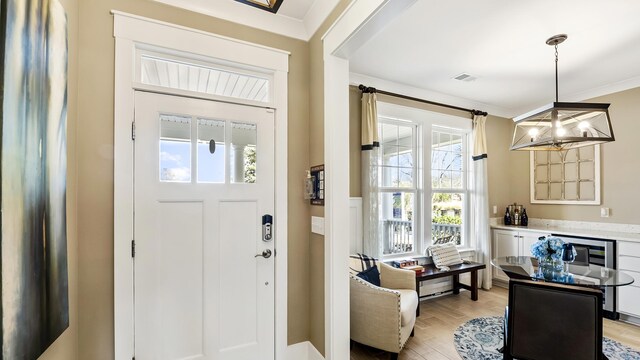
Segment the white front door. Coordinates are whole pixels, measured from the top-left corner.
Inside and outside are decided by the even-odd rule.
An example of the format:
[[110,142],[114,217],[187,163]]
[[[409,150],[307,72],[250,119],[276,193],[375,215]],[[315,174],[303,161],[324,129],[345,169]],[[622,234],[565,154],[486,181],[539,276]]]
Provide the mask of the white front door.
[[[274,292],[275,236],[266,242],[263,238],[262,215],[274,215],[274,110],[218,102],[140,92],[135,93],[135,202],[134,206],[135,270],[135,359],[142,360],[205,359],[210,360],[274,360]],[[256,256],[269,251],[271,256]]]

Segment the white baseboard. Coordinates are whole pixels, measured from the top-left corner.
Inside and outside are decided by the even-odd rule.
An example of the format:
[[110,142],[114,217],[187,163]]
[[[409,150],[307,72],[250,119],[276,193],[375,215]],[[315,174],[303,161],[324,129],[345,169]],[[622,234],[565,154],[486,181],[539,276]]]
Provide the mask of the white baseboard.
[[286,360],[324,360],[324,358],[318,350],[308,341],[303,342],[287,346]]

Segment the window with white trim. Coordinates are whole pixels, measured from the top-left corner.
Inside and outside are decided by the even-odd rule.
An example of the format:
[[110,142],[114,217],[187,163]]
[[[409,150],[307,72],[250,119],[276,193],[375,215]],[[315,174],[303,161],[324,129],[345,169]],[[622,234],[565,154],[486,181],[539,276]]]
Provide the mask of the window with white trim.
[[465,228],[468,224],[466,213],[468,212],[468,176],[467,165],[468,161],[467,148],[467,134],[455,130],[434,127],[432,131],[431,156],[431,244],[439,244],[453,242],[460,246],[465,244]]
[[419,207],[417,206],[418,182],[415,177],[416,171],[417,147],[417,125],[410,122],[401,122],[386,118],[380,118],[379,123],[380,147],[380,159],[378,172],[380,195],[380,211],[383,233],[383,255],[394,254],[411,253],[416,251],[416,219],[420,217]]
[[396,111],[396,105],[379,103],[379,119],[380,159],[378,168],[380,216],[384,257],[423,254],[427,247],[433,244],[453,242],[460,247],[468,246],[468,213],[470,201],[469,185],[470,181],[468,143],[472,126],[470,120],[416,109]]

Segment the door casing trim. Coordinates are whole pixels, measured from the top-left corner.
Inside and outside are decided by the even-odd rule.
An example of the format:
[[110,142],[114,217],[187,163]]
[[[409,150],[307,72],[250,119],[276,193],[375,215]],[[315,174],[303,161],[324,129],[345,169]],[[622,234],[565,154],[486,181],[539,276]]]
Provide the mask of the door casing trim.
[[[134,120],[135,70],[136,48],[141,45],[159,47],[182,53],[187,57],[191,54],[216,59],[220,59],[243,66],[261,67],[273,75],[273,98],[268,107],[275,109],[275,220],[277,256],[275,260],[275,359],[284,360],[287,348],[287,253],[288,214],[287,210],[288,186],[287,182],[288,162],[287,141],[288,105],[288,72],[289,56],[288,52],[164,22],[115,11],[111,11],[114,17],[115,57],[114,120],[114,335],[116,359],[129,359],[134,357],[134,293],[133,260],[131,256],[131,242],[134,232],[134,187],[133,176],[134,172],[132,131],[131,127]],[[237,104],[244,104],[238,99]]]

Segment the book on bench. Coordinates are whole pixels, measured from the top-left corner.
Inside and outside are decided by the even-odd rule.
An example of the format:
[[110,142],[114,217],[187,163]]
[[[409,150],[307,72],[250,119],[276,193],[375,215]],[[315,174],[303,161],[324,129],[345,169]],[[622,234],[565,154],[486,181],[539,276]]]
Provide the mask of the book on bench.
[[406,266],[402,269],[408,270],[412,270],[416,272],[417,273],[421,273],[425,271],[425,269],[423,266],[417,265],[412,265],[410,266]]
[[403,260],[396,260],[392,262],[392,266],[398,268],[402,268],[404,269],[410,266],[415,266],[417,265],[417,261],[413,259],[407,259]]

